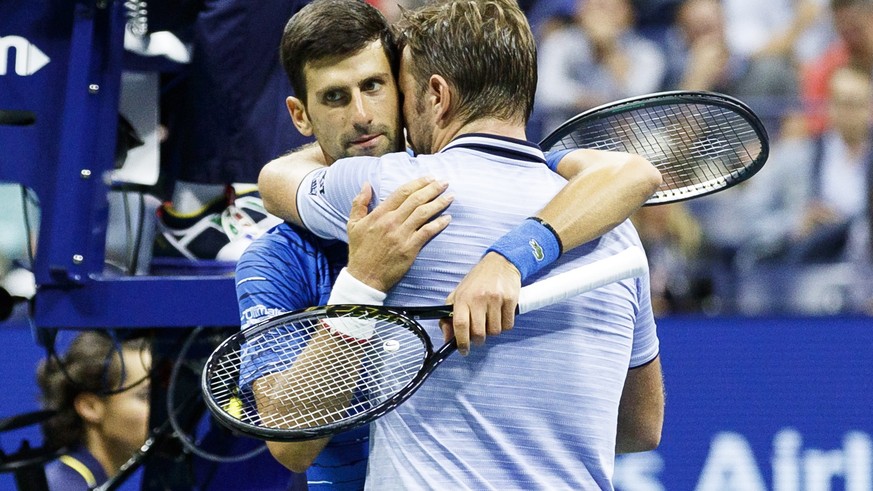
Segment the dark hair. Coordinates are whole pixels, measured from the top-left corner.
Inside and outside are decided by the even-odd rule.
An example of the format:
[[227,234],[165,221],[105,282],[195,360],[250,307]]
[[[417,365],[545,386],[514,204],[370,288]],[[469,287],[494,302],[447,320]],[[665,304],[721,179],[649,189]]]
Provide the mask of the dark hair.
[[422,91],[432,73],[443,77],[455,88],[459,97],[458,112],[452,115],[464,123],[483,117],[526,123],[532,112],[537,81],[537,60],[535,40],[525,15],[513,0],[462,0],[444,3],[435,3],[413,11],[405,11],[397,27],[399,48],[409,48],[412,60],[411,72]]
[[873,6],[873,0],[830,0],[830,8],[833,10],[839,10],[839,9],[857,6],[864,7],[869,7]]
[[361,0],[316,0],[303,8],[290,19],[286,25],[280,47],[280,58],[296,96],[305,102],[306,92],[304,68],[309,63],[329,62],[351,56],[359,52],[374,41],[381,40],[383,49],[396,76],[398,61],[397,49],[392,30],[382,13],[377,9]]
[[119,344],[103,332],[95,331],[82,331],[72,342],[65,355],[60,359],[49,357],[41,361],[37,371],[37,381],[41,391],[41,400],[44,408],[56,410],[57,414],[43,423],[42,430],[46,444],[52,448],[61,448],[82,443],[84,424],[74,407],[75,398],[81,393],[93,393],[99,395],[115,393],[124,382],[126,388],[141,381],[121,379],[122,365],[120,358],[120,350],[136,350],[141,352],[149,348],[148,339],[144,338],[132,339]]

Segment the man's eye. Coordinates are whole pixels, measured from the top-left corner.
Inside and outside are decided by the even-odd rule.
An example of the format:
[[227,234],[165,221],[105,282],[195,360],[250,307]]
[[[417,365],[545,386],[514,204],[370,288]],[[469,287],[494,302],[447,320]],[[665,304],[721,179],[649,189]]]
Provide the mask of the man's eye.
[[379,81],[369,81],[364,84],[363,89],[364,91],[371,92],[379,90],[384,85]]
[[324,95],[324,102],[331,104],[341,103],[344,99],[344,95],[340,92],[329,92]]

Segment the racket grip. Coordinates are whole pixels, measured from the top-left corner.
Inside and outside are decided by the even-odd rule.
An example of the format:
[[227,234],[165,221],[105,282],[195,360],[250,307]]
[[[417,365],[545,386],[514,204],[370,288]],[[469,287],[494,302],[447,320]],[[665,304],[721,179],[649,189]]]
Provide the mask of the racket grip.
[[552,277],[541,280],[522,288],[519,296],[518,313],[523,314],[556,303],[614,282],[642,275],[646,273],[648,266],[647,259],[641,248],[637,246],[633,246],[610,257],[590,263]]

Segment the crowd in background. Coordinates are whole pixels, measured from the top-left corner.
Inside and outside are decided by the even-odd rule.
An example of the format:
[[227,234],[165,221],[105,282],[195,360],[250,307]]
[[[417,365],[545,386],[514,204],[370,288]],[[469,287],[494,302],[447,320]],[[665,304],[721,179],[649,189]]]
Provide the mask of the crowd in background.
[[543,14],[544,3],[530,10],[539,38],[539,87],[535,123],[529,136],[536,140],[577,112],[614,100],[662,90],[706,90],[732,95],[749,104],[765,123],[771,142],[770,158],[762,171],[746,183],[722,193],[677,204],[646,207],[633,216],[647,249],[651,265],[653,292],[660,315],[679,313],[733,314],[794,313],[816,314],[873,312],[873,291],[869,277],[871,248],[869,215],[873,175],[869,174],[873,118],[873,2],[865,0],[775,0],[761,3],[747,0],[582,0],[561,4],[548,2],[553,11]]
[[[664,90],[708,90],[734,95],[751,106],[764,119],[771,145],[769,161],[754,178],[728,191],[678,204],[644,207],[633,217],[651,262],[652,285],[659,316],[681,313],[727,314],[800,313],[806,314],[873,313],[870,219],[873,176],[870,172],[873,117],[873,0],[527,0],[522,2],[539,42],[539,88],[528,137],[536,142],[557,125],[578,112],[617,99]],[[28,243],[21,214],[22,198],[17,185],[1,185],[0,208],[13,211],[0,218],[4,238],[0,243],[0,285],[21,294],[20,277],[10,273],[27,267]],[[391,18],[401,8],[392,0],[371,0]],[[419,0],[405,0],[402,6],[415,7]]]

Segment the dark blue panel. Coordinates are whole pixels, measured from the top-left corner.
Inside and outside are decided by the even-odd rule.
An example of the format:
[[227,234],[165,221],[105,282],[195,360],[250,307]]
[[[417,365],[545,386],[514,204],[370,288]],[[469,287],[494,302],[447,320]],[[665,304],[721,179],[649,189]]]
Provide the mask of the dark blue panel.
[[[42,182],[50,182],[44,173],[54,171],[54,162],[57,158],[61,123],[61,112],[64,102],[73,15],[73,2],[54,2],[22,0],[4,0],[0,5],[0,73],[6,72],[0,76],[0,110],[28,111],[35,117],[35,123],[27,126],[0,125],[0,180],[21,182],[42,192]],[[45,54],[50,61],[34,72],[30,73],[40,62],[39,53]]]
[[[667,490],[801,491],[810,489],[845,490],[873,490],[873,384],[869,381],[873,368],[873,320],[866,318],[669,318],[659,322],[667,400],[667,408],[662,445],[657,451],[619,460],[619,474],[633,472],[647,476]],[[644,480],[636,479],[632,484],[618,488],[627,491],[637,490]]]
[[208,326],[232,326],[240,324],[233,276],[191,276],[177,277],[135,276],[131,277],[90,278],[83,286],[42,288],[35,298],[35,324],[41,328],[82,329],[95,328],[175,327]]

